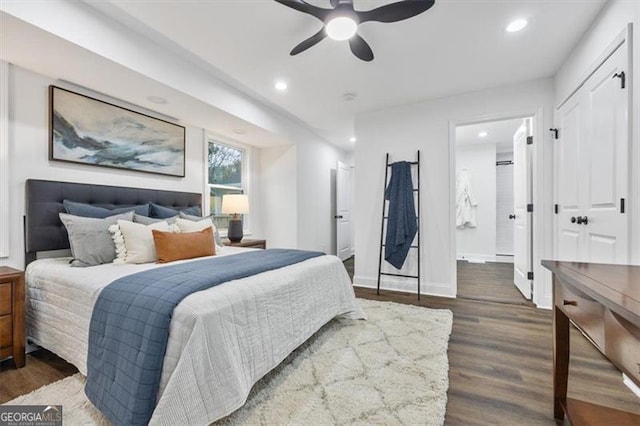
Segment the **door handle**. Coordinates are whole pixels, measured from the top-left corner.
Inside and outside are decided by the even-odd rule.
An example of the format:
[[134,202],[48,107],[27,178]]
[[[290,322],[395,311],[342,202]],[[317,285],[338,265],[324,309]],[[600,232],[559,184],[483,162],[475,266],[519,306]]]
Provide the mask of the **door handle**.
[[341,215],[335,215],[334,218],[337,219],[343,219],[343,216]]
[[577,218],[577,222],[578,224],[582,224],[587,225],[588,223],[588,218],[587,216],[581,217],[583,216],[578,216]]
[[509,217],[509,219],[516,219],[516,215],[514,214],[510,214]]
[[570,219],[571,223],[576,223],[577,220],[575,216],[574,218],[573,215]]

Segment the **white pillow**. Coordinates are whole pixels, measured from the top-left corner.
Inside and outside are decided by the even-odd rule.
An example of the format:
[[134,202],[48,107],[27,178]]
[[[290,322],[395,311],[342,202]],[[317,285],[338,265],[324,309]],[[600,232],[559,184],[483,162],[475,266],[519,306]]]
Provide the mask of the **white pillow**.
[[155,262],[157,258],[152,230],[158,230],[168,232],[172,230],[166,220],[148,225],[119,220],[117,225],[113,225],[109,228],[116,247],[116,258],[113,263],[133,263],[138,264]]
[[[216,228],[211,219],[207,218],[199,221],[194,221],[181,218],[176,219],[176,225],[179,230],[179,232],[183,233],[198,232],[211,226],[214,236],[214,244],[215,240]],[[215,248],[222,248],[217,243]]]

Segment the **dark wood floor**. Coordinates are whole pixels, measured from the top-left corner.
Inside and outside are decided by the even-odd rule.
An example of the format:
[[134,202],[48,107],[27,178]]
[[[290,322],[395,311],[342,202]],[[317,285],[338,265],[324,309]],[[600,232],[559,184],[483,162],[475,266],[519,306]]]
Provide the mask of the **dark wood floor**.
[[[356,296],[376,300],[385,300],[434,308],[451,309],[454,314],[453,329],[449,346],[450,385],[449,389],[446,420],[446,425],[555,425],[552,416],[551,312],[531,307],[469,300],[423,297],[419,303],[412,294],[385,291],[376,297],[375,290],[356,288]],[[574,329],[571,334],[572,344],[569,393],[572,397],[640,413],[640,400],[622,384],[620,373]],[[27,356],[27,366],[19,370],[14,369],[10,361],[0,364],[0,403],[75,373],[76,369],[51,353],[41,350]]]
[[501,263],[497,262],[475,263],[459,260],[457,263],[457,296],[461,298],[531,306],[534,305],[524,297],[514,285],[514,268],[513,263]]
[[[384,291],[379,297],[372,289],[355,288],[358,297],[376,300],[388,300],[434,308],[447,308],[454,312],[453,329],[449,346],[450,382],[446,421],[446,425],[555,425],[552,415],[552,312],[531,307],[479,301],[425,297],[419,302],[413,294]],[[612,407],[640,413],[640,400],[622,383],[621,374],[574,328],[571,334],[571,356],[569,396]]]
[[15,369],[11,360],[6,360],[0,363],[0,404],[8,401],[37,389],[42,386],[59,380],[76,373],[77,369],[73,366],[49,351],[41,349],[27,355],[26,360],[26,367],[19,369]]

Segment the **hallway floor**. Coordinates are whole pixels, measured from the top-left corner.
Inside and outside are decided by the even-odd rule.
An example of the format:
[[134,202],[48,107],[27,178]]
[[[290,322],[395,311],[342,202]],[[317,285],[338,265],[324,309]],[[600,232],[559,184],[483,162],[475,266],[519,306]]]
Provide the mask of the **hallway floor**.
[[457,263],[457,283],[458,281],[457,293],[459,298],[529,306],[534,306],[531,302],[525,299],[513,283],[514,271],[514,267],[513,263],[500,263],[496,262],[478,263],[470,263],[466,261],[460,260]]

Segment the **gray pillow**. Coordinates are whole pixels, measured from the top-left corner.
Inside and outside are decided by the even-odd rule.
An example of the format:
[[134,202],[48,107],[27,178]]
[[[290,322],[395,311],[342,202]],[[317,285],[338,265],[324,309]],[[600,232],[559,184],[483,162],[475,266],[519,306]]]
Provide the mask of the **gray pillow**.
[[128,212],[101,219],[99,218],[88,218],[62,213],[59,214],[60,219],[67,229],[71,251],[73,258],[71,265],[77,267],[85,267],[98,265],[111,262],[116,258],[115,246],[108,228],[119,220],[124,220],[131,221],[133,218],[133,212]]
[[152,218],[143,215],[135,214],[134,213],[133,220],[134,222],[146,225],[150,225],[158,222],[165,221],[170,225],[176,224],[176,220],[180,217],[178,215],[171,217],[170,217],[166,219]]
[[187,214],[192,215],[200,215],[201,211],[200,207],[196,206],[189,207],[178,210],[163,206],[153,203],[149,203],[149,216],[155,218],[159,218],[163,219],[175,216],[181,211]]
[[63,200],[63,205],[67,213],[77,216],[96,218],[105,218],[110,216],[127,212],[133,211],[137,214],[149,216],[149,204],[135,205],[110,209],[105,208],[84,203],[74,202],[67,199]]
[[[195,221],[197,222],[202,220],[206,218],[207,217],[192,216],[194,215],[185,214],[184,212],[180,212],[180,218],[187,219],[185,220]],[[215,239],[216,245],[221,246],[225,245],[223,243],[217,227],[215,227],[215,233],[214,237]],[[213,215],[209,216],[209,217],[214,223],[213,216]]]

